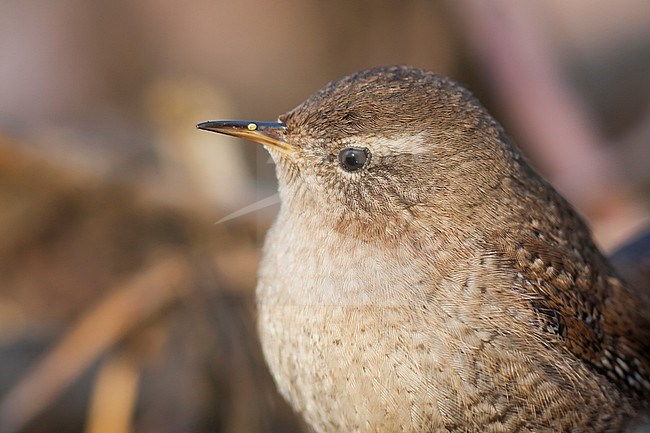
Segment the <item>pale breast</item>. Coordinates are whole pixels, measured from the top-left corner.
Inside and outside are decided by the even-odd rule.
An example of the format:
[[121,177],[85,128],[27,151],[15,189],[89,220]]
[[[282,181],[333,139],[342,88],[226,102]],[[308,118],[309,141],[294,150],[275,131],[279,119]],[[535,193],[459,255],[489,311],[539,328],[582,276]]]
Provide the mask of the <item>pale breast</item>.
[[[349,243],[332,232],[317,231],[307,244],[300,235],[300,226],[292,225],[290,231],[276,225],[268,234],[258,285],[258,317],[260,334],[265,356],[281,392],[317,431],[328,432],[347,431],[414,431],[412,426],[425,423],[419,418],[425,413],[431,426],[440,417],[435,400],[426,395],[431,392],[431,381],[423,370],[441,362],[447,350],[427,332],[422,332],[426,294],[413,286],[423,279],[422,267],[409,262],[388,264],[370,245],[358,245],[348,248]],[[323,254],[335,248],[340,254]],[[420,365],[420,359],[426,360],[428,367]],[[393,276],[387,284],[386,272]]]

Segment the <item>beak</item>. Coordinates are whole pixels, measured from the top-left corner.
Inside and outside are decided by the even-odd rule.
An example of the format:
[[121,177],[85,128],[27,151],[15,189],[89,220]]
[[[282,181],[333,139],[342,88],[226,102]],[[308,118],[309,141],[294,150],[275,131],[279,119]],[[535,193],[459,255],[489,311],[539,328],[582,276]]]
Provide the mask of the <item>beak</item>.
[[283,136],[286,127],[284,123],[276,122],[262,122],[231,120],[224,121],[208,121],[197,124],[196,128],[204,130],[219,133],[249,140],[265,145],[284,153],[293,153],[297,148],[283,140]]

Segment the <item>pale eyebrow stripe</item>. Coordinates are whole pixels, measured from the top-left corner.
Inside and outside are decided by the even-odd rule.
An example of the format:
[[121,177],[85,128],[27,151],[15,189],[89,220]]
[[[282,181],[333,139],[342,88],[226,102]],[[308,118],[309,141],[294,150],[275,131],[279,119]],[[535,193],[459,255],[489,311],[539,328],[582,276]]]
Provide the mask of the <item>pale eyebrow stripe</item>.
[[422,133],[414,135],[404,135],[389,137],[389,138],[373,136],[356,136],[350,137],[347,141],[348,145],[358,147],[367,147],[374,155],[381,156],[393,155],[401,153],[416,155],[428,152],[429,148],[425,144],[426,134]]

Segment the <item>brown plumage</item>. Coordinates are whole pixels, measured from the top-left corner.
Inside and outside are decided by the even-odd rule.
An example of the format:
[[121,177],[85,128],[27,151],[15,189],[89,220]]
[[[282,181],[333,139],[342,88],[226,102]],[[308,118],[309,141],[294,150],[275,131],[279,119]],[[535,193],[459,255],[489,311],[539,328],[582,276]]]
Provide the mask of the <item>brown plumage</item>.
[[499,125],[468,91],[452,81],[429,72],[403,67],[369,69],[332,83],[280,119],[282,123],[206,122],[198,127],[263,142],[276,162],[282,207],[267,238],[257,286],[260,337],[266,358],[280,391],[317,432],[490,432],[547,431],[603,432],[627,429],[647,415],[650,392],[650,325],[647,307],[637,299],[594,245],[587,227],[571,207],[529,166]]

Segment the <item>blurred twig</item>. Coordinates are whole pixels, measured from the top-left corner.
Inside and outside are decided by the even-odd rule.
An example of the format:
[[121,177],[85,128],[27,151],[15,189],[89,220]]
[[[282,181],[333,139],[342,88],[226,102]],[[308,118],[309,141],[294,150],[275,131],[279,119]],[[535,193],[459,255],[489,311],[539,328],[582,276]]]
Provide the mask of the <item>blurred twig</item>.
[[102,362],[94,386],[86,433],[128,433],[132,431],[132,417],[136,402],[138,384],[141,368],[127,348],[122,348]]
[[18,431],[52,402],[68,386],[105,351],[121,339],[130,331],[181,296],[188,288],[189,267],[181,258],[173,257],[156,262],[122,285],[113,290],[93,309],[87,312],[72,328],[27,374],[0,402],[0,432],[9,433]]

